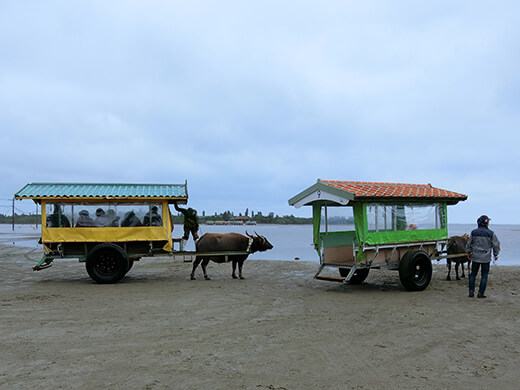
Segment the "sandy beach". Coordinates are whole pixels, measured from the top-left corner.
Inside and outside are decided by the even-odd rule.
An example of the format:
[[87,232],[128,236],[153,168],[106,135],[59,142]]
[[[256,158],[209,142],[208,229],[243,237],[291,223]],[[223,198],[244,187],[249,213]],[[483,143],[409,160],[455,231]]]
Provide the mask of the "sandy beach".
[[317,264],[309,262],[246,260],[244,267],[245,280],[231,280],[231,265],[211,263],[208,268],[212,281],[204,281],[199,269],[195,281],[189,280],[191,264],[169,258],[145,259],[138,263],[120,283],[113,285],[97,285],[89,278],[83,265],[75,261],[56,260],[54,267],[35,273],[30,268],[41,256],[40,250],[0,245],[1,362],[0,367],[0,389],[258,389],[471,389],[516,389],[520,380],[518,365],[520,357],[520,267],[492,266],[486,299],[467,298],[467,279],[446,281],[446,263],[436,263],[431,285],[423,292],[409,293],[400,286],[397,272],[373,270],[364,284],[357,286],[314,280]]

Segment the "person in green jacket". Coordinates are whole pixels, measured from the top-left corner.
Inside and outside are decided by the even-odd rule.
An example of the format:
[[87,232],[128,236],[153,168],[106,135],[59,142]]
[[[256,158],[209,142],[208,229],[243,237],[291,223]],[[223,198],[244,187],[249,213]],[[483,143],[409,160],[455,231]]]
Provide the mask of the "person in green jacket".
[[182,238],[186,242],[189,238],[190,233],[191,233],[195,242],[199,239],[198,233],[199,225],[198,220],[197,211],[192,208],[185,209],[181,208],[174,202],[175,209],[183,214],[184,218],[184,234]]

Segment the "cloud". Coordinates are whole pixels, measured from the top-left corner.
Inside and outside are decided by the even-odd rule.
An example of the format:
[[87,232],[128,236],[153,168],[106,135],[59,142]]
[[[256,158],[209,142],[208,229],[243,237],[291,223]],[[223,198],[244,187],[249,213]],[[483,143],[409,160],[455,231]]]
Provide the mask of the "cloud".
[[428,183],[471,195],[468,201],[449,215],[464,223],[487,207],[505,222],[517,222],[520,216],[508,209],[519,179],[517,158],[519,83],[518,5],[511,0],[490,6],[487,2],[376,2],[302,1],[298,2],[178,1],[51,2],[30,4],[8,1],[0,5],[0,121],[4,148],[0,168],[4,183],[0,197],[9,197],[28,181],[117,182],[183,182],[187,178],[192,205],[208,211],[255,209],[265,212],[310,214],[310,210],[289,208],[286,200],[315,182],[317,178]]

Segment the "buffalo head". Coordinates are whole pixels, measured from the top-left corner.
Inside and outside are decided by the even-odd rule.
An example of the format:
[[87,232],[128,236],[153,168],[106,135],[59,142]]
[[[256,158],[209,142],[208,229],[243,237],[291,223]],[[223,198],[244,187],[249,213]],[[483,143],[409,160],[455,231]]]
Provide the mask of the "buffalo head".
[[273,248],[273,245],[263,236],[262,236],[255,232],[256,236],[250,235],[246,230],[246,235],[251,238],[253,239],[253,246],[255,247],[255,251],[265,251],[269,250]]

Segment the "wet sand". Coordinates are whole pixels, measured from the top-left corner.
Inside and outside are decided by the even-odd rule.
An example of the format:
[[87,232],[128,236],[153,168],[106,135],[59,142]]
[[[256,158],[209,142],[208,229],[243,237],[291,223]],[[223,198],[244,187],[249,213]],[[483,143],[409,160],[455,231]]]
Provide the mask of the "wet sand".
[[40,250],[0,245],[0,278],[1,332],[0,389],[42,388],[47,389],[333,389],[448,389],[485,388],[516,389],[520,380],[518,365],[520,355],[520,267],[492,266],[486,299],[467,298],[467,279],[447,281],[445,263],[436,264],[431,285],[423,292],[406,292],[400,285],[397,272],[372,270],[364,284],[357,286],[314,280],[317,264],[309,262],[246,260],[244,267],[245,280],[231,280],[231,265],[210,263],[208,270],[213,280],[205,282],[199,268],[195,282],[188,279],[192,264],[169,258],[145,259],[138,263],[119,284],[99,285],[92,282],[83,265],[74,260],[56,260],[54,267],[35,273],[30,269],[41,257]]

